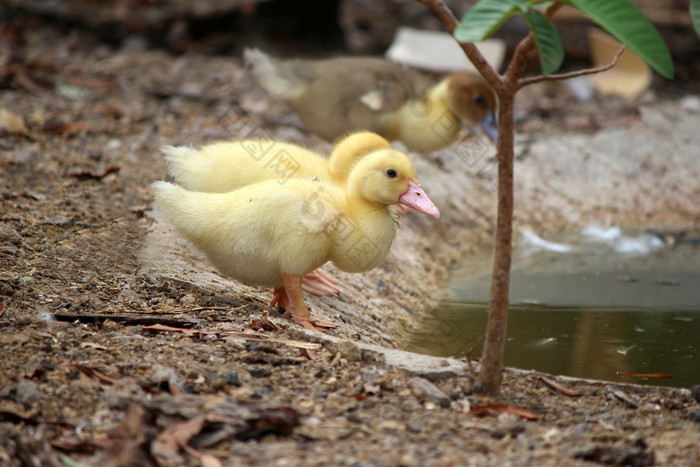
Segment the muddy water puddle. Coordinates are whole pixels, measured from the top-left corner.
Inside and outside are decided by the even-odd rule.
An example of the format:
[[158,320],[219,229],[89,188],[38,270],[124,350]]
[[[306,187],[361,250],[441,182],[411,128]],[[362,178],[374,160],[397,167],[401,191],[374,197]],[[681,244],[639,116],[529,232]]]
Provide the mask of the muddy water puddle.
[[[700,245],[688,238],[669,243],[669,237],[662,239],[656,234],[624,234],[621,229],[604,229],[590,227],[579,234],[564,236],[556,241],[541,238],[529,231],[522,232],[514,254],[505,365],[551,373],[603,380],[686,387],[700,383]],[[440,306],[425,320],[423,328],[412,337],[411,350],[442,356],[480,357],[487,315],[490,280],[490,257],[484,257],[454,272],[451,286]]]

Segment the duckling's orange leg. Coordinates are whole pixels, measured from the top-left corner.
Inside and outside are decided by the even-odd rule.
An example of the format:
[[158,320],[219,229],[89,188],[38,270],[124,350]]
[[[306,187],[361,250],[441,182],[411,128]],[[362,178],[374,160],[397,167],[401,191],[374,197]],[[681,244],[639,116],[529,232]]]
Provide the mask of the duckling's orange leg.
[[270,306],[273,307],[277,304],[278,309],[283,310],[287,308],[289,302],[284,286],[283,286],[273,288],[273,297],[270,303]]
[[341,289],[338,287],[339,281],[329,274],[320,269],[316,269],[302,278],[302,290],[318,296],[334,296],[341,292]]
[[285,309],[284,317],[289,318],[308,329],[318,331],[317,327],[336,328],[336,324],[330,321],[312,317],[309,312],[303,300],[301,285],[302,277],[298,275],[284,274],[284,287],[276,287],[274,291],[274,295],[271,302],[271,306],[277,305],[280,309]]

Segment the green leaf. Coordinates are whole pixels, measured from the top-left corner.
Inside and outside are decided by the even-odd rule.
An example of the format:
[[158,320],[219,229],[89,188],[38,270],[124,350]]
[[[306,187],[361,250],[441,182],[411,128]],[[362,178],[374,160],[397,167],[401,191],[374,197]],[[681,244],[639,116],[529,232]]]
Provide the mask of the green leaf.
[[484,40],[494,33],[501,25],[516,13],[527,11],[534,0],[481,0],[472,7],[463,18],[453,34],[456,40],[460,42],[471,42]]
[[542,12],[548,8],[556,3],[558,3],[554,0],[543,0],[533,5],[533,7],[537,8],[540,12]]
[[693,25],[695,30],[698,35],[700,35],[700,0],[690,0],[690,13]]
[[559,37],[552,23],[541,13],[536,10],[531,10],[524,14],[526,20],[529,26],[537,47],[543,74],[551,74],[558,70],[562,63],[564,58],[564,50]]
[[560,1],[578,9],[602,27],[610,34],[645,61],[663,76],[669,79],[673,79],[673,66],[670,54],[660,35],[649,19],[635,6],[627,0],[562,0]]

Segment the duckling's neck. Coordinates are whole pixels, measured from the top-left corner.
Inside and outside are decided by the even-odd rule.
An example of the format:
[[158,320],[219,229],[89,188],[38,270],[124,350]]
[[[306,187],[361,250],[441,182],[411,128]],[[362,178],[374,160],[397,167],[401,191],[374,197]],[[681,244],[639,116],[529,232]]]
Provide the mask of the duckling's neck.
[[409,101],[394,114],[389,125],[394,131],[393,137],[402,141],[411,151],[424,152],[430,152],[446,146],[455,141],[462,127],[462,123],[456,115],[449,109],[447,102],[448,80],[443,80],[421,97]]
[[350,192],[346,193],[346,214],[351,218],[360,220],[386,216],[387,211],[387,205],[375,202],[372,202],[361,196],[355,195]]
[[444,79],[428,91],[427,96],[432,102],[440,104],[447,108],[447,95],[448,87],[449,83],[447,79]]
[[380,264],[388,253],[394,238],[396,230],[396,221],[391,207],[383,204],[371,202],[359,196],[347,192],[345,213],[339,221],[335,231],[333,251],[331,260],[342,270],[349,272],[360,272],[369,270]]
[[328,173],[331,180],[339,183],[347,179],[352,169],[359,159],[362,153],[358,154],[351,152],[346,152],[348,153],[333,154],[329,160],[328,165]]

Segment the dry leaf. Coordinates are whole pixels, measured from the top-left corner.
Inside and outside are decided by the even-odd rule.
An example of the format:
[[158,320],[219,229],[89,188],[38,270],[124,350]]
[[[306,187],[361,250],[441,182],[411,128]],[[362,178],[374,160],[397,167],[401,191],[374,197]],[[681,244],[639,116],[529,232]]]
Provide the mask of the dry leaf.
[[184,450],[193,457],[200,461],[203,467],[223,467],[222,462],[218,458],[213,455],[201,452],[197,450],[186,444],[182,446],[183,450]]
[[363,394],[358,393],[354,393],[347,396],[353,398],[359,401],[363,401],[367,399],[367,396]]
[[111,166],[100,172],[90,171],[75,171],[68,173],[69,176],[77,178],[79,180],[100,180],[106,176],[113,173],[117,173],[120,171],[120,167],[116,166]]
[[81,74],[79,75],[69,76],[66,81],[71,84],[82,87],[85,87],[98,90],[112,90],[119,89],[112,78],[108,76],[88,75]]
[[143,328],[144,330],[155,331],[178,332],[189,335],[214,334],[216,332],[207,332],[194,329],[184,328],[179,328],[171,326],[160,324],[154,324]]
[[673,374],[659,373],[647,373],[625,372],[616,372],[617,375],[621,376],[641,378],[658,379],[672,378],[677,377]]
[[497,416],[503,414],[513,415],[528,420],[541,420],[542,417],[529,411],[524,409],[503,404],[492,404],[473,408],[466,414],[480,417],[489,416]]
[[274,332],[279,331],[279,327],[269,320],[269,313],[266,311],[262,311],[260,319],[255,318],[251,320],[251,324],[254,329],[258,330],[260,329]]
[[6,133],[17,134],[27,134],[29,130],[28,129],[25,124],[23,118],[4,108],[0,108],[0,132]]
[[254,331],[243,332],[235,331],[227,331],[223,332],[211,331],[203,331],[194,329],[180,328],[159,324],[155,324],[150,326],[145,326],[143,330],[155,331],[178,332],[188,335],[196,335],[219,334],[225,339],[240,339],[263,340],[270,342],[282,343],[291,347],[314,350],[321,348],[322,344],[278,338],[272,338],[266,334]]
[[83,122],[64,122],[56,118],[51,118],[45,122],[41,129],[43,132],[53,134],[62,134],[69,137],[86,130],[88,126]]
[[5,400],[0,403],[0,420],[8,420],[13,422],[20,421],[32,421],[39,411],[38,407],[26,410],[23,405],[9,400]]
[[301,349],[301,353],[300,351],[301,356],[307,358],[311,360],[315,360],[321,357],[321,354],[311,349]]
[[269,336],[263,333],[252,331],[247,332],[231,331],[221,332],[222,337],[228,338],[241,339],[258,339],[260,340],[265,339],[269,339]]
[[80,344],[81,349],[82,348],[87,348],[87,347],[99,350],[108,350],[108,347],[102,345],[97,343],[91,342],[84,342]]
[[115,384],[118,380],[110,377],[95,368],[77,364],[65,364],[61,365],[58,365],[62,368],[69,369],[73,369],[77,370],[86,376],[90,378],[94,379],[103,384],[110,385]]
[[94,452],[100,448],[104,449],[113,445],[108,438],[100,438],[93,441],[84,440],[78,437],[74,432],[76,430],[72,430],[72,432],[67,434],[63,434],[59,437],[48,440],[51,446],[65,452]]
[[236,437],[242,440],[255,439],[259,439],[265,435],[270,433],[278,435],[286,436],[290,435],[294,428],[300,424],[300,413],[293,408],[289,407],[267,407],[256,411],[256,414],[252,417],[247,417],[246,422],[248,426],[245,430],[237,433]]
[[311,350],[316,350],[321,348],[323,346],[319,343],[316,343],[284,339],[270,338],[269,341],[272,342],[281,343],[286,345],[292,347]]
[[256,330],[276,331],[280,328],[268,321],[267,322],[257,318],[253,318],[251,321],[251,327]]
[[175,424],[167,428],[157,435],[152,444],[158,452],[169,451],[178,452],[182,444],[187,444],[190,438],[199,433],[204,425],[205,419],[202,415],[183,422]]
[[553,389],[567,396],[572,397],[579,397],[583,395],[583,394],[577,391],[570,389],[543,376],[539,374],[538,378],[544,383]]
[[373,382],[364,382],[363,385],[363,389],[366,394],[373,395],[379,394],[381,390],[381,386]]
[[201,432],[205,422],[205,416],[200,416],[174,425],[161,432],[151,444],[153,451],[169,459],[177,459],[179,456],[178,451],[181,449],[197,459],[206,467],[219,467],[223,465],[215,456],[203,453],[191,447],[188,443],[191,438]]
[[107,448],[100,457],[101,461],[95,462],[95,465],[124,466],[129,465],[146,465],[146,452],[144,444],[147,434],[147,427],[145,418],[146,412],[142,405],[132,401],[129,405],[123,419],[107,433],[106,437],[93,440],[94,443]]

